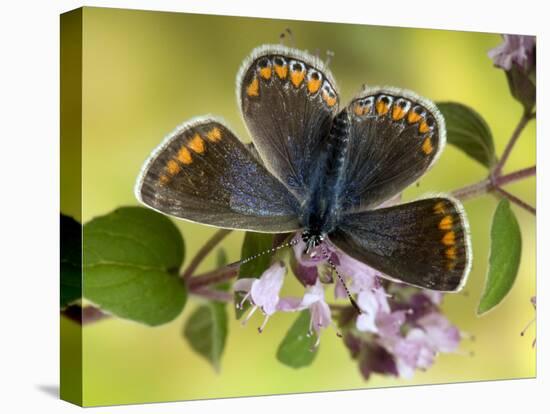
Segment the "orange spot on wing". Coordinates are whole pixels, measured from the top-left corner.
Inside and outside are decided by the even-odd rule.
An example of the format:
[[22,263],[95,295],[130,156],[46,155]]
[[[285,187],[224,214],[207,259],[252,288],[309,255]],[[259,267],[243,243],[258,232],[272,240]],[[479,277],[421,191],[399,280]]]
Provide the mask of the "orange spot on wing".
[[167,185],[170,180],[170,178],[169,177],[165,175],[161,175],[159,178],[159,181],[161,185]]
[[166,165],[166,169],[169,175],[173,176],[177,174],[181,171],[181,167],[180,166],[177,162],[173,160],[169,160],[167,164]]
[[302,83],[304,79],[305,73],[304,71],[292,71],[290,75],[290,78],[292,83],[295,87],[299,87],[301,83]]
[[280,79],[284,79],[287,77],[288,71],[288,67],[285,65],[275,65],[275,71],[278,76]]
[[258,96],[259,94],[259,82],[257,78],[255,76],[254,78],[247,87],[246,92],[248,96]]
[[447,264],[447,270],[450,271],[454,270],[455,266],[456,268],[456,263],[453,259],[453,261],[449,261]]
[[191,149],[195,152],[200,154],[204,152],[205,150],[205,146],[204,142],[198,133],[196,133],[187,145]]
[[457,251],[455,247],[451,247],[447,249],[446,248],[445,253],[446,257],[451,260],[455,260],[457,257]]
[[419,126],[419,132],[421,133],[425,133],[429,131],[430,129],[426,121],[427,120],[422,120],[422,121]]
[[217,127],[215,127],[208,131],[206,135],[207,139],[213,142],[217,142],[221,140],[222,138],[221,130]]
[[389,110],[389,105],[388,105],[384,102],[381,100],[376,103],[376,110],[379,115],[385,115]]
[[329,107],[331,107],[335,105],[337,101],[337,99],[335,96],[331,97],[324,89],[323,91],[322,98]]
[[321,85],[321,80],[319,79],[310,79],[307,84],[308,91],[312,94],[318,91]]
[[180,162],[187,165],[188,164],[192,163],[192,157],[190,151],[184,146],[183,147],[182,146],[178,152],[177,157],[177,158]]
[[364,111],[364,108],[358,103],[357,102],[354,106],[354,113],[358,116],[359,116],[363,115]]
[[406,113],[403,108],[402,109],[399,105],[395,105],[392,112],[392,119],[395,121],[397,121],[405,117]]
[[454,231],[448,231],[441,240],[444,245],[451,246],[455,244],[455,235]]
[[440,201],[435,204],[433,209],[435,213],[440,214],[444,214],[445,212],[445,203],[442,201]]
[[259,69],[261,70],[260,71],[260,76],[265,79],[267,80],[270,79],[272,72],[272,71],[270,66]]
[[451,230],[453,226],[453,219],[451,215],[446,215],[439,223],[438,227],[442,230]]
[[407,121],[412,124],[418,122],[422,117],[422,116],[418,114],[413,110],[410,110],[408,114]]
[[427,155],[431,154],[433,152],[433,148],[434,149],[431,141],[431,137],[427,137],[424,141],[422,145],[422,151]]

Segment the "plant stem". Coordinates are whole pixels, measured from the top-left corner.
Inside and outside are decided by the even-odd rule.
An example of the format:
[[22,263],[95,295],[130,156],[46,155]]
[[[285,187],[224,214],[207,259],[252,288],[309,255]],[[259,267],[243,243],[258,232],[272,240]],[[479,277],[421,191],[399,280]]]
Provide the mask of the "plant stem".
[[479,182],[461,188],[453,191],[451,194],[455,197],[463,201],[476,197],[483,194],[489,193],[507,184],[532,176],[536,175],[536,166],[526,168],[504,175],[492,178],[487,178]]
[[184,281],[188,280],[202,261],[232,230],[224,229],[220,229],[215,233],[197,253],[181,276]]
[[233,296],[231,293],[223,291],[213,289],[209,289],[206,287],[202,287],[204,288],[199,288],[193,291],[192,293],[198,296],[201,296],[207,299],[213,300],[215,301],[228,303],[233,301]]
[[536,166],[526,168],[495,178],[495,183],[497,186],[501,186],[532,176],[536,175]]
[[224,281],[232,279],[236,275],[238,271],[238,267],[223,267],[218,269],[193,277],[188,280],[188,286],[191,291],[197,289],[210,285],[220,283]]
[[535,113],[530,113],[524,112],[518,124],[513,132],[511,137],[504,150],[502,156],[498,162],[492,170],[492,174],[494,177],[498,177],[502,171],[503,168],[510,155],[513,148],[523,130],[531,119],[535,118]]
[[495,191],[500,193],[507,198],[512,202],[525,209],[531,213],[535,215],[536,215],[536,209],[522,200],[510,193],[499,187],[495,187]]
[[451,192],[451,195],[460,200],[463,201],[470,199],[489,192],[492,185],[491,180],[488,178],[481,181],[458,189]]

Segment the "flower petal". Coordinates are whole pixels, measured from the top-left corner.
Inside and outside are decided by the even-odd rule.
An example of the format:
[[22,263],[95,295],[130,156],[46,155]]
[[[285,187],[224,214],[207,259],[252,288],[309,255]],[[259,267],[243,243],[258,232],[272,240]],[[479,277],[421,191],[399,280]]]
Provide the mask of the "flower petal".
[[496,66],[508,71],[511,70],[514,64],[519,66],[525,71],[529,70],[534,64],[534,59],[535,37],[533,36],[515,35],[504,35],[503,43],[489,51],[488,55]]
[[264,272],[261,277],[252,283],[251,292],[251,297],[254,304],[261,308],[265,314],[270,315],[276,311],[277,304],[279,300],[279,293],[282,287],[284,276],[287,268],[280,262],[275,263]]
[[301,310],[305,308],[301,305],[302,301],[301,298],[293,297],[286,297],[280,299],[277,305],[277,310],[285,312],[291,312]]
[[331,325],[331,313],[330,308],[326,302],[322,299],[317,301],[310,306],[310,310],[312,321],[313,330],[314,330],[318,336],[321,330]]
[[460,342],[460,333],[458,329],[450,323],[448,319],[440,313],[433,312],[424,316],[418,320],[418,324],[423,328],[426,333],[427,338],[431,346],[436,350],[440,352],[452,352],[456,350]]
[[398,311],[390,313],[384,312],[379,312],[376,318],[376,325],[378,329],[381,336],[392,337],[399,336],[401,327],[406,320],[406,311]]
[[298,280],[305,286],[310,286],[315,284],[318,278],[318,272],[317,265],[311,266],[306,266],[301,263],[298,259],[294,258],[290,260],[292,270]]
[[234,283],[233,288],[234,292],[245,292],[247,293],[251,290],[253,282],[257,280],[256,278],[242,278],[240,279],[239,279]]
[[309,307],[314,303],[318,301],[324,301],[324,287],[318,280],[316,284],[307,288],[303,298],[301,304],[304,308]]

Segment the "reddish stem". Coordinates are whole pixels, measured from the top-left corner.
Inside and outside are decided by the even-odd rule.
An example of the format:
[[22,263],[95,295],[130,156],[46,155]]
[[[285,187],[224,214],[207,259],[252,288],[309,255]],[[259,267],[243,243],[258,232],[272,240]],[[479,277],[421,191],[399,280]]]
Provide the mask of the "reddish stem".
[[220,229],[215,233],[197,253],[181,276],[183,280],[189,279],[203,260],[232,230],[224,229]]

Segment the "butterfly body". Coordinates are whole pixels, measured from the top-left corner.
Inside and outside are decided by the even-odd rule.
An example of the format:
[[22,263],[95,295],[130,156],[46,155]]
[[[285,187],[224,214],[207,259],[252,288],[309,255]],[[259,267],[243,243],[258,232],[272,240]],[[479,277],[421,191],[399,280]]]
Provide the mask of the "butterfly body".
[[344,202],[342,196],[345,163],[348,146],[349,121],[347,111],[343,111],[335,117],[331,128],[324,145],[322,154],[318,158],[318,162],[310,180],[310,190],[303,205],[301,213],[301,222],[303,226],[309,233],[319,235],[324,237],[337,227]]
[[443,118],[433,103],[409,91],[384,87],[363,89],[346,107],[340,108],[337,87],[330,71],[315,56],[282,46],[264,46],[254,50],[244,62],[237,78],[237,99],[254,147],[244,145],[221,120],[208,117],[187,122],[167,137],[146,162],[136,184],[136,197],[149,207],[176,217],[218,227],[276,233],[301,231],[308,251],[328,239],[349,255],[379,270],[386,276],[414,285],[436,290],[455,291],[462,287],[469,272],[471,257],[467,220],[460,203],[448,196],[437,196],[395,206],[384,204],[422,176],[438,158],[445,144],[445,127]]

